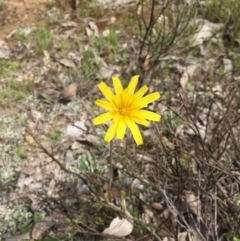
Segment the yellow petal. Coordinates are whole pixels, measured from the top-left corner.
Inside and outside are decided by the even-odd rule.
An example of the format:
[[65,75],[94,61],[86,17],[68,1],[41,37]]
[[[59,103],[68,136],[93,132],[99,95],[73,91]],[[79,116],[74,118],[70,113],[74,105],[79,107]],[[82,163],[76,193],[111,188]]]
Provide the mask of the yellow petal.
[[104,139],[106,142],[110,142],[112,140],[116,134],[117,129],[118,125],[118,122],[113,122],[108,129],[106,134],[105,135]]
[[123,88],[120,80],[118,77],[112,77],[113,84],[116,96],[117,95],[118,95],[122,93],[123,92]]
[[115,113],[113,119],[114,124],[116,121],[118,123],[122,117],[119,115],[119,114]]
[[116,109],[117,109],[121,106],[122,100],[122,94],[118,95],[115,95],[113,99],[113,103]]
[[124,90],[122,94],[122,104],[125,108],[129,108],[133,102],[134,100],[134,95],[129,93],[129,89],[128,88]]
[[146,110],[139,110],[132,113],[133,116],[141,119],[143,118],[149,120],[155,121],[159,121],[161,120],[161,116],[158,114],[154,112]]
[[118,140],[119,139],[123,139],[124,136],[126,131],[126,126],[127,128],[126,124],[123,119],[120,119],[118,123],[117,132],[116,136]]
[[114,114],[112,112],[109,112],[102,114],[92,120],[94,125],[97,125],[105,123],[110,120],[114,117]]
[[96,100],[95,103],[96,105],[104,109],[109,110],[113,110],[114,109],[114,105],[109,102],[102,100]]
[[99,85],[98,83],[98,87],[106,99],[110,102],[111,102],[114,96],[114,95],[110,88],[103,82],[102,81]]
[[143,144],[143,141],[141,133],[138,127],[135,123],[136,122],[134,122],[128,118],[124,118],[126,119],[126,123],[130,130],[137,145],[139,145]]
[[134,95],[135,98],[140,98],[148,91],[148,87],[145,85],[141,87]]
[[137,76],[133,76],[131,79],[129,84],[127,88],[129,89],[129,93],[132,94],[134,94],[135,89],[137,85],[139,77],[139,75],[135,75]]
[[141,99],[139,102],[139,105],[143,107],[142,108],[147,106],[149,104],[160,98],[161,96],[159,92],[156,92],[149,94]]
[[138,124],[140,124],[144,126],[149,126],[149,122],[146,120],[145,119],[134,116],[131,116],[130,119]]

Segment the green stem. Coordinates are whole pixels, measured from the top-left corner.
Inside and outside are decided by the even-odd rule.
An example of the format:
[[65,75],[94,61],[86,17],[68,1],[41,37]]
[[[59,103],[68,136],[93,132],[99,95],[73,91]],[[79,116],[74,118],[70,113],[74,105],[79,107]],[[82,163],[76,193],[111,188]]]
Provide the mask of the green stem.
[[110,168],[109,183],[109,194],[110,196],[109,197],[111,201],[111,194],[112,182],[113,174],[112,159],[112,155],[113,145],[111,140],[110,145]]

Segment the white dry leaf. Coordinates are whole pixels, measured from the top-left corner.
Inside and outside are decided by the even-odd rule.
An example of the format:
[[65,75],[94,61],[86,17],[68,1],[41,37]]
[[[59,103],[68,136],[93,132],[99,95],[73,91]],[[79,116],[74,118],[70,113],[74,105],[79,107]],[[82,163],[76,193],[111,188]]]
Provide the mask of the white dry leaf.
[[63,58],[57,61],[66,67],[71,68],[75,68],[76,67],[74,63],[72,61],[65,58]]
[[0,59],[9,59],[10,55],[10,51],[6,42],[2,40],[0,40]]
[[103,37],[106,37],[110,35],[110,30],[109,29],[105,29],[102,33]]
[[50,54],[48,54],[50,53],[46,50],[43,51],[44,55],[43,60],[44,64],[44,68],[43,66],[44,71],[47,71],[51,66]]
[[73,35],[76,30],[76,28],[71,28],[73,29],[66,30],[62,36],[62,39],[63,41],[68,39],[69,37],[73,36]]
[[31,114],[33,119],[34,119],[35,122],[40,121],[42,118],[42,113],[36,110],[31,110]]
[[126,210],[125,209],[125,213],[128,218],[129,216],[129,219],[123,218],[122,219],[118,217],[114,218],[109,227],[104,230],[102,234],[109,235],[117,237],[123,237],[128,235],[132,232],[133,228],[133,223],[132,215]]
[[77,87],[78,87],[76,83],[72,83],[66,87],[62,92],[59,98],[62,101],[70,101],[76,98],[77,92]]
[[173,238],[168,237],[164,237],[163,241],[175,241],[175,239]]
[[77,121],[74,123],[74,127],[75,126],[80,129],[84,131],[87,131],[86,123],[86,119],[84,117],[80,118],[83,119],[81,121]]
[[31,233],[29,230],[27,233],[21,234],[6,238],[5,241],[19,241],[30,240],[31,238]]
[[67,174],[66,172],[61,169],[59,171],[54,173],[54,178],[57,184],[58,183],[62,183],[66,180]]
[[20,188],[23,188],[25,186],[29,186],[33,181],[34,180],[32,176],[27,177],[25,174],[21,173],[19,177],[17,182],[17,186]]
[[88,25],[92,30],[94,34],[94,36],[99,37],[98,27],[97,26],[95,22],[91,21],[88,23]]
[[186,200],[188,204],[190,209],[195,215],[199,216],[201,212],[201,204],[198,200],[198,199],[192,192],[188,191],[186,191],[185,194]]
[[153,203],[151,204],[153,205],[151,205],[153,209],[157,210],[162,211],[164,207],[162,204],[155,202]]
[[90,21],[87,26],[85,30],[86,31],[86,35],[89,37],[92,36],[99,37],[98,27],[97,26],[95,22],[91,21]]
[[189,76],[186,68],[183,72],[182,77],[180,79],[180,83],[182,88],[185,89],[185,87],[187,84],[189,80]]
[[78,150],[76,149],[82,148],[82,144],[80,143],[78,142],[80,141],[74,141],[72,145],[71,146],[72,151],[73,150]]
[[84,178],[78,178],[76,187],[76,191],[78,195],[83,194],[90,194],[90,190],[86,183],[83,179]]
[[42,219],[42,220],[35,224],[33,229],[32,232],[32,239],[36,240],[43,234],[48,230],[54,225],[54,221],[53,221],[51,216],[49,216]]
[[95,53],[97,52],[93,50],[94,58],[97,64],[102,64],[100,65],[105,67],[108,66],[106,62],[105,63],[104,59],[100,57],[98,53]]
[[115,72],[121,72],[122,68],[121,66],[117,65],[109,65],[107,66],[103,66],[100,70],[100,78],[106,78],[104,79],[110,78],[113,74]]
[[66,27],[77,27],[78,25],[79,24],[73,21],[68,21],[63,23],[62,22],[61,26]]
[[158,18],[157,21],[158,23],[163,24],[168,24],[169,22],[169,21],[168,17],[163,15],[162,13]]
[[100,74],[101,78],[106,79],[110,78],[113,74],[114,73],[114,69],[110,67],[111,66],[105,67],[103,66],[100,70]]
[[212,91],[214,95],[222,99],[223,99],[227,96],[226,95],[223,90],[221,86],[218,84],[216,86],[212,87]]
[[119,6],[125,6],[126,4],[130,4],[134,1],[130,0],[114,0],[116,1],[110,0],[99,0],[95,1],[97,5],[101,5],[101,7],[106,8],[113,8]]
[[53,195],[55,191],[56,187],[56,183],[55,179],[52,179],[48,185],[48,189],[47,193],[48,197],[53,197]]
[[114,16],[112,16],[110,20],[111,25],[112,24],[116,22],[117,18]]
[[196,63],[192,63],[188,65],[187,68],[187,72],[189,77],[193,76],[193,73],[194,75],[196,68],[197,70],[198,64]]
[[149,162],[153,161],[152,157],[150,156],[145,155],[141,154],[136,154],[136,160],[139,161],[144,161]]
[[[198,121],[196,124],[197,125],[195,126],[191,124],[188,125],[191,126],[184,131],[184,132],[189,135],[198,135],[198,133],[200,134],[201,138],[203,138],[204,139],[206,135],[206,127],[201,125]],[[196,129],[196,126],[197,126],[198,129]]]
[[154,217],[154,213],[145,205],[143,207],[144,213],[144,217],[146,224],[149,224],[153,217]]
[[5,39],[8,39],[12,37],[17,31],[17,29],[15,29],[12,31],[7,35],[6,35]]
[[214,31],[221,30],[219,29],[223,27],[223,24],[216,24],[209,21],[207,20],[198,19],[194,20],[194,22],[200,25],[198,32],[195,35],[195,40],[193,46],[197,46],[202,45],[204,41],[208,40],[213,37],[213,35]]
[[139,190],[143,190],[144,189],[144,185],[142,184],[140,180],[135,178],[131,184],[130,188],[131,186],[131,191]]
[[41,198],[40,200],[38,196],[34,194],[31,194],[27,196],[29,197],[31,201],[31,206],[30,204],[31,210],[35,211],[38,210],[41,202]]
[[100,141],[98,136],[89,134],[87,135],[86,136],[86,141],[89,141],[87,142],[94,144],[92,145],[98,146]]
[[224,69],[226,72],[230,72],[230,74],[233,70],[233,65],[232,60],[227,58],[223,58]]
[[4,205],[0,205],[0,213],[2,214],[6,211],[7,207],[7,205],[5,203]]
[[179,241],[183,241],[190,240],[189,238],[191,238],[191,235],[190,237],[188,232],[180,232],[182,233],[178,233],[178,239]]
[[[25,166],[21,168],[19,167],[21,171],[21,173],[28,175],[31,175],[35,173],[35,168],[30,166]],[[19,168],[15,169],[17,172],[18,169]]]
[[15,32],[16,34],[25,36],[25,37],[31,34],[36,28],[37,27],[31,26],[24,26],[26,27],[22,27],[16,30]]
[[79,68],[81,65],[82,56],[81,52],[69,52],[68,54],[68,58],[71,59]]
[[69,124],[66,129],[65,133],[67,136],[74,137],[76,138],[81,136],[84,132],[85,130],[86,132],[87,128],[85,124],[85,120],[81,121],[76,121],[74,124],[74,125]]
[[42,188],[43,184],[42,186],[42,182],[35,182],[33,183],[29,186],[31,190],[35,190],[36,191],[38,189]]
[[65,158],[66,168],[69,168],[69,166],[73,165],[74,161],[74,157],[72,151],[70,150],[69,149],[66,153]]

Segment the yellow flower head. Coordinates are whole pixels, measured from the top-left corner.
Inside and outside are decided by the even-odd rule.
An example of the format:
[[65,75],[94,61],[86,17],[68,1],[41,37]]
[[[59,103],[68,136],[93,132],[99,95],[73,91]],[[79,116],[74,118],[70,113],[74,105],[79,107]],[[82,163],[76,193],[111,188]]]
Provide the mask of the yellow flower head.
[[135,93],[135,89],[137,85],[139,76],[137,75],[132,77],[130,82],[127,88],[123,89],[120,79],[117,77],[112,78],[115,94],[111,90],[103,81],[98,86],[107,101],[96,99],[95,104],[104,109],[109,111],[93,119],[93,124],[95,125],[102,124],[112,119],[112,123],[106,133],[104,140],[109,143],[116,135],[116,139],[123,139],[127,127],[129,128],[137,145],[143,144],[143,139],[137,124],[140,124],[145,126],[149,126],[149,120],[156,121],[160,121],[161,117],[160,115],[150,111],[141,109],[147,107],[150,103],[160,98],[160,93],[156,92],[143,96],[148,91],[148,87],[146,85],[142,87]]

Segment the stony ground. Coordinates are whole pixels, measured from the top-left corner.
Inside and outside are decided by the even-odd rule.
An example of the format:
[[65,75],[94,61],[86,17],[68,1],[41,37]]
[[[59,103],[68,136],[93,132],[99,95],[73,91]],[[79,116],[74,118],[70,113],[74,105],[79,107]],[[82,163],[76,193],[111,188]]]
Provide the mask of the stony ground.
[[[75,8],[74,1],[37,1],[32,1],[0,0],[0,203],[0,239],[9,241],[20,240],[97,240],[108,239],[102,233],[118,215],[124,221],[116,232],[127,240],[200,240],[239,240],[239,144],[239,86],[240,66],[238,33],[239,23],[235,21],[239,7],[236,1],[222,9],[232,9],[227,17],[225,10],[218,9],[214,0],[204,5],[192,5],[186,1],[173,1],[171,6],[160,1],[118,1],[112,2],[80,1]],[[94,127],[91,119],[101,112],[94,104],[95,99],[101,97],[97,85],[101,79],[111,86],[111,76],[119,75],[125,87],[134,74],[141,74],[141,84],[148,84],[150,91],[160,91],[162,99],[149,107],[162,115],[162,121],[142,130],[145,146],[136,147],[130,134],[121,142],[114,141],[112,157],[109,153],[111,147],[102,140],[108,125]],[[113,158],[114,180],[112,189],[108,191],[109,175],[109,161]],[[127,228],[133,229],[132,233],[123,233]],[[129,212],[121,211],[124,205]]]

